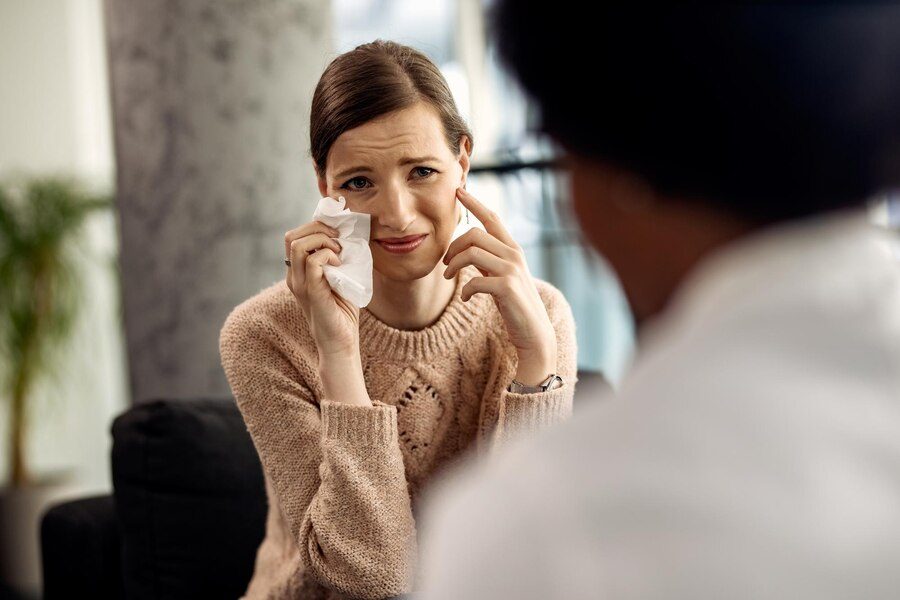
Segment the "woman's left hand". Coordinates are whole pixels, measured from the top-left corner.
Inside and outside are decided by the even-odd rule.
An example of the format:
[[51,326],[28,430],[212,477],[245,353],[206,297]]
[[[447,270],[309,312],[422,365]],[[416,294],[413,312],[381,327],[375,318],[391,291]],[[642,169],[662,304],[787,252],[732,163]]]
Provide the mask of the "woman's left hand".
[[556,371],[557,344],[555,330],[529,270],[522,248],[505,229],[498,216],[463,188],[457,188],[457,196],[465,207],[484,225],[485,229],[473,228],[452,242],[443,260],[448,266],[443,276],[452,278],[464,265],[475,265],[484,277],[473,277],[461,290],[461,297],[465,301],[478,292],[491,294],[505,323],[510,340],[517,352],[519,360],[517,379],[528,385],[535,385]]

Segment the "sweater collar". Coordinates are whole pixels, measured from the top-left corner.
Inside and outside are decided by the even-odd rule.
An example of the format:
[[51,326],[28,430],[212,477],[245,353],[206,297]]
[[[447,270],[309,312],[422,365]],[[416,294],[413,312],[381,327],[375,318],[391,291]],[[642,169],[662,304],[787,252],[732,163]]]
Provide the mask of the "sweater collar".
[[484,312],[492,298],[486,293],[474,294],[466,303],[461,300],[461,289],[473,277],[481,274],[474,265],[467,265],[458,271],[454,293],[451,300],[435,323],[425,328],[417,330],[403,330],[395,328],[381,321],[366,308],[361,308],[359,313],[360,323],[359,327],[361,351],[365,354],[388,357],[395,360],[410,361],[418,361],[442,354],[460,345]]

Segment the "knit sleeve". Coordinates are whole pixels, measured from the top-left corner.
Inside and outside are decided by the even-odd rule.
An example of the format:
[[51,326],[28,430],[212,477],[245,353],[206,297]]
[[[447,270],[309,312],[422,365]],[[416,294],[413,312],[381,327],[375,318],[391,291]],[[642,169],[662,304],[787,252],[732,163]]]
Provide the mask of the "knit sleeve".
[[286,338],[276,325],[255,317],[229,318],[220,332],[220,358],[234,396],[293,537],[298,546],[304,569],[322,584],[347,595],[360,598],[382,598],[411,591],[417,551],[415,529],[401,451],[398,442],[396,407],[374,400],[372,406],[353,405],[326,399],[317,404],[306,379],[312,374],[305,366],[299,368],[287,357]]
[[516,436],[533,434],[571,417],[575,385],[577,381],[577,345],[574,319],[570,305],[558,289],[547,284],[545,292],[542,296],[557,338],[557,372],[564,381],[560,387],[537,393],[515,393],[507,391],[507,387],[512,380],[514,373],[500,381],[499,414],[491,447],[493,451],[507,444]]

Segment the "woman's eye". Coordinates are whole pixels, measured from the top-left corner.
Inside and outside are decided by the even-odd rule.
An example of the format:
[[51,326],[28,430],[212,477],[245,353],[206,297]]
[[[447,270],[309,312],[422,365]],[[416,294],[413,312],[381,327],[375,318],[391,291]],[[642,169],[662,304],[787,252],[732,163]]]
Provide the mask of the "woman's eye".
[[356,177],[344,183],[341,187],[341,189],[345,189],[356,190],[364,189],[364,187],[360,187],[348,185],[355,181],[365,181],[365,178],[361,177]]
[[[339,187],[342,189],[346,189],[352,191],[357,191],[366,189],[365,183],[361,186],[354,185],[354,182],[367,182],[366,178],[362,177],[356,177],[349,180]],[[413,171],[419,174],[419,179],[424,179],[438,172],[437,170],[427,167],[416,167]]]

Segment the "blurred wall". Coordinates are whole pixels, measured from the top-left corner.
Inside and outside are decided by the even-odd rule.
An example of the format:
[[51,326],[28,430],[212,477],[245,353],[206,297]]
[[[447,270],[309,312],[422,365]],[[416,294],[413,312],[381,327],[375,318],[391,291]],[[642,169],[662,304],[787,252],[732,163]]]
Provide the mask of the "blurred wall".
[[137,2],[130,0],[105,0],[114,122],[123,294],[131,398],[134,403],[160,397],[230,396],[218,356],[218,333],[229,311],[241,301],[285,275],[283,236],[287,230],[309,220],[319,198],[307,146],[310,99],[319,76],[331,57],[329,2],[322,0],[222,1],[212,0]]
[[113,176],[106,71],[102,32],[101,0],[36,0],[31,2],[0,1],[0,69],[4,81],[0,101],[0,170],[7,171],[16,169],[69,171],[102,184],[108,184]]
[[[58,174],[73,175],[98,191],[110,192],[114,175],[101,0],[36,0],[25,2],[0,1],[0,73],[4,74],[0,95],[0,173],[1,177]],[[125,405],[125,379],[116,258],[118,248],[114,215],[110,212],[92,216],[86,223],[83,245],[86,252],[77,256],[86,297],[64,362],[52,367],[61,374],[59,387],[45,381],[38,385],[30,403],[26,458],[33,474],[39,477],[57,470],[74,469],[73,486],[65,495],[109,491],[109,422]],[[7,401],[0,397],[0,482],[8,478]]]

